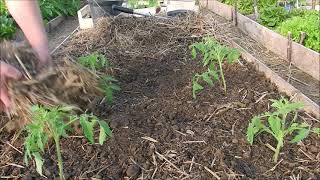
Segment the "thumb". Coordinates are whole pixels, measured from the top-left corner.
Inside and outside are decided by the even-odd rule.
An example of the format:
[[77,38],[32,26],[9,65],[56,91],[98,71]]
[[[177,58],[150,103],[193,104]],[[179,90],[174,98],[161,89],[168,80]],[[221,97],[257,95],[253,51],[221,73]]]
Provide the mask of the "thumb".
[[5,106],[5,107],[9,109],[11,106],[11,101],[9,97],[8,91],[3,87],[4,86],[0,87],[0,99]]

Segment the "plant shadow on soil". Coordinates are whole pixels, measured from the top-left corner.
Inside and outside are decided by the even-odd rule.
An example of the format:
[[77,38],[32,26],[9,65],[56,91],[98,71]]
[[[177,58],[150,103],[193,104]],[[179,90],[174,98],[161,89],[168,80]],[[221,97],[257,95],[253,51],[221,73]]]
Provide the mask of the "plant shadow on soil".
[[[308,177],[312,179],[319,179],[320,168],[319,155],[319,138],[313,135],[305,140],[303,145],[285,144],[280,157],[282,161],[273,171],[272,151],[266,147],[265,143],[275,144],[274,140],[268,136],[262,135],[258,137],[252,147],[246,140],[246,129],[251,118],[268,110],[270,106],[270,99],[278,99],[281,95],[274,85],[250,65],[243,62],[224,66],[227,85],[227,97],[217,82],[213,88],[206,87],[198,96],[196,100],[192,99],[191,86],[191,79],[193,74],[204,71],[198,61],[192,60],[188,46],[200,38],[190,36],[201,34],[203,28],[198,22],[200,17],[190,17],[180,20],[163,20],[131,18],[117,18],[103,21],[97,29],[78,33],[65,45],[64,49],[56,58],[65,54],[74,57],[98,51],[106,56],[111,62],[113,75],[119,80],[122,91],[116,95],[115,102],[112,106],[98,103],[92,110],[95,114],[106,119],[113,130],[113,136],[103,146],[95,145],[89,145],[85,139],[74,136],[62,140],[62,150],[66,179],[92,178],[109,179],[124,179],[130,175],[132,180],[142,176],[146,179],[184,179],[212,179],[213,175],[204,168],[208,168],[223,179],[284,179],[293,176]],[[12,166],[1,168],[1,175],[23,175],[22,179],[36,179],[40,178],[35,171],[34,166],[22,169]],[[56,159],[53,146],[48,151],[45,156],[44,174],[50,179],[57,177]],[[12,163],[23,164],[23,157],[19,152],[11,150],[9,154],[12,158]],[[11,137],[2,133],[0,136],[3,141],[9,141]],[[301,117],[308,119],[302,112]]]

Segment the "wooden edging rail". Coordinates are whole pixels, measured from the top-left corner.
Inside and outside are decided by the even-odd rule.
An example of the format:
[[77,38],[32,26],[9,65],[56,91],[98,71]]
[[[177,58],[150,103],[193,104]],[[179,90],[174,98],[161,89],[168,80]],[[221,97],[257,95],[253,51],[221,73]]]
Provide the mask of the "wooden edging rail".
[[[200,6],[204,7],[221,16],[229,20],[237,21],[234,23],[242,31],[258,42],[260,43],[280,57],[288,61],[301,70],[310,75],[317,80],[320,80],[320,54],[296,42],[292,42],[285,37],[269,29],[249,18],[237,12],[234,7],[224,4],[215,0],[200,0]],[[288,46],[289,43],[292,46]]]
[[282,78],[276,73],[268,67],[262,62],[256,58],[236,43],[232,41],[231,43],[233,47],[239,49],[241,53],[242,58],[248,62],[252,63],[255,67],[255,69],[259,71],[264,73],[266,77],[270,79],[272,83],[274,83],[277,87],[279,91],[284,93],[291,97],[293,102],[302,102],[304,105],[304,110],[308,113],[309,113],[313,115],[318,119],[320,118],[320,109],[319,105],[314,102],[301,92],[286,81]]

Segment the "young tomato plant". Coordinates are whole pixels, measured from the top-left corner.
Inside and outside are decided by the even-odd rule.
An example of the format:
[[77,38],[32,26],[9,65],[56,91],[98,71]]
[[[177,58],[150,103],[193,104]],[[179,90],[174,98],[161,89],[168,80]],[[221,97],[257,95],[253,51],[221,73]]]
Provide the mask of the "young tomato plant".
[[[236,49],[227,47],[220,44],[212,38],[208,37],[201,42],[195,43],[190,46],[191,50],[192,58],[195,59],[200,52],[203,57],[202,62],[203,66],[207,66],[208,70],[204,73],[200,75],[196,74],[193,78],[192,83],[193,81],[193,97],[196,98],[195,93],[203,89],[203,87],[197,81],[201,78],[211,86],[213,85],[213,81],[221,78],[225,95],[227,90],[226,83],[222,66],[225,60],[228,63],[232,63],[240,57],[240,53]],[[220,78],[219,76],[220,73]]]
[[32,118],[32,122],[26,126],[26,128],[28,135],[25,140],[25,162],[28,166],[28,160],[34,158],[36,163],[36,169],[39,174],[42,175],[43,158],[42,158],[41,154],[45,152],[45,146],[48,142],[48,139],[53,138],[56,149],[56,152],[58,160],[58,164],[60,179],[64,179],[63,166],[63,159],[62,161],[60,142],[61,137],[67,137],[67,130],[71,129],[70,125],[76,121],[80,121],[85,137],[89,140],[90,143],[94,144],[94,126],[98,123],[100,127],[99,143],[101,144],[105,141],[108,136],[111,136],[111,131],[109,127],[105,121],[101,121],[96,116],[84,114],[79,116],[71,115],[72,107],[64,106],[66,107],[51,107],[33,106],[32,109],[33,116]]
[[90,69],[95,72],[96,71],[101,70],[101,69],[109,66],[108,61],[103,54],[94,53],[87,56],[79,57],[78,59],[78,63],[85,67],[89,68]]
[[118,82],[114,77],[110,76],[106,75],[108,76],[103,76],[100,80],[100,87],[104,92],[106,99],[108,103],[113,103],[114,95],[115,92],[121,90],[120,86],[116,84]]
[[[290,142],[292,143],[296,143],[302,140],[307,137],[310,131],[310,126],[306,123],[301,123],[295,122],[298,114],[297,111],[303,107],[303,104],[299,103],[290,103],[286,98],[282,98],[279,100],[272,100],[272,106],[277,110],[274,112],[267,112],[260,116],[256,116],[252,118],[250,123],[247,129],[247,138],[248,142],[252,145],[253,143],[254,137],[261,133],[265,132],[271,134],[275,138],[277,142],[277,146],[274,150],[274,154],[273,159],[276,164],[279,154],[281,149],[284,145],[284,141],[286,136],[294,133],[296,134]],[[267,123],[264,121],[267,121],[268,125],[264,125]],[[287,116],[290,114],[292,116]]]

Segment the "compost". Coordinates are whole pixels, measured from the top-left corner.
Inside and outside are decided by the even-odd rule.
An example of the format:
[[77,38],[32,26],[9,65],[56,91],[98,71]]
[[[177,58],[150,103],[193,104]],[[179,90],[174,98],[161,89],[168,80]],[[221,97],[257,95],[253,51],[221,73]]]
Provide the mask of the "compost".
[[[274,85],[260,73],[255,70],[253,66],[241,60],[232,65],[224,64],[225,73],[228,89],[225,96],[218,82],[211,88],[207,88],[198,95],[197,99],[192,99],[191,86],[191,79],[193,74],[205,70],[197,60],[191,60],[189,45],[208,35],[215,36],[215,31],[222,28],[205,24],[202,15],[191,15],[166,20],[153,18],[115,17],[100,20],[96,29],[78,32],[53,59],[57,61],[67,57],[69,61],[74,60],[78,57],[96,52],[104,54],[113,66],[107,72],[111,73],[119,80],[122,91],[116,95],[114,105],[109,105],[101,102],[97,94],[98,100],[82,105],[100,117],[109,122],[114,134],[103,146],[91,145],[79,133],[63,139],[61,143],[66,179],[87,179],[91,178],[104,179],[189,179],[201,180],[218,178],[225,179],[288,179],[293,178],[320,179],[320,150],[319,137],[311,135],[298,145],[286,143],[280,156],[279,164],[272,163],[273,152],[264,144],[269,143],[274,146],[275,142],[269,135],[262,135],[257,138],[254,145],[250,146],[246,139],[246,129],[251,118],[270,109],[270,99],[278,99],[281,95]],[[0,133],[1,144],[0,149],[1,155],[1,176],[19,177],[23,179],[40,179],[33,166],[23,167],[23,142],[14,134]],[[49,149],[45,155],[44,174],[49,180],[58,177],[55,156],[53,147],[46,147]],[[306,121],[314,126],[319,127],[319,121],[314,119],[311,115],[301,112],[299,116],[299,121]],[[72,94],[74,98],[81,98],[83,90],[76,94]],[[228,43],[228,39],[218,39],[223,43]],[[77,75],[81,75],[84,71],[78,71]],[[13,149],[8,143],[17,149]]]

